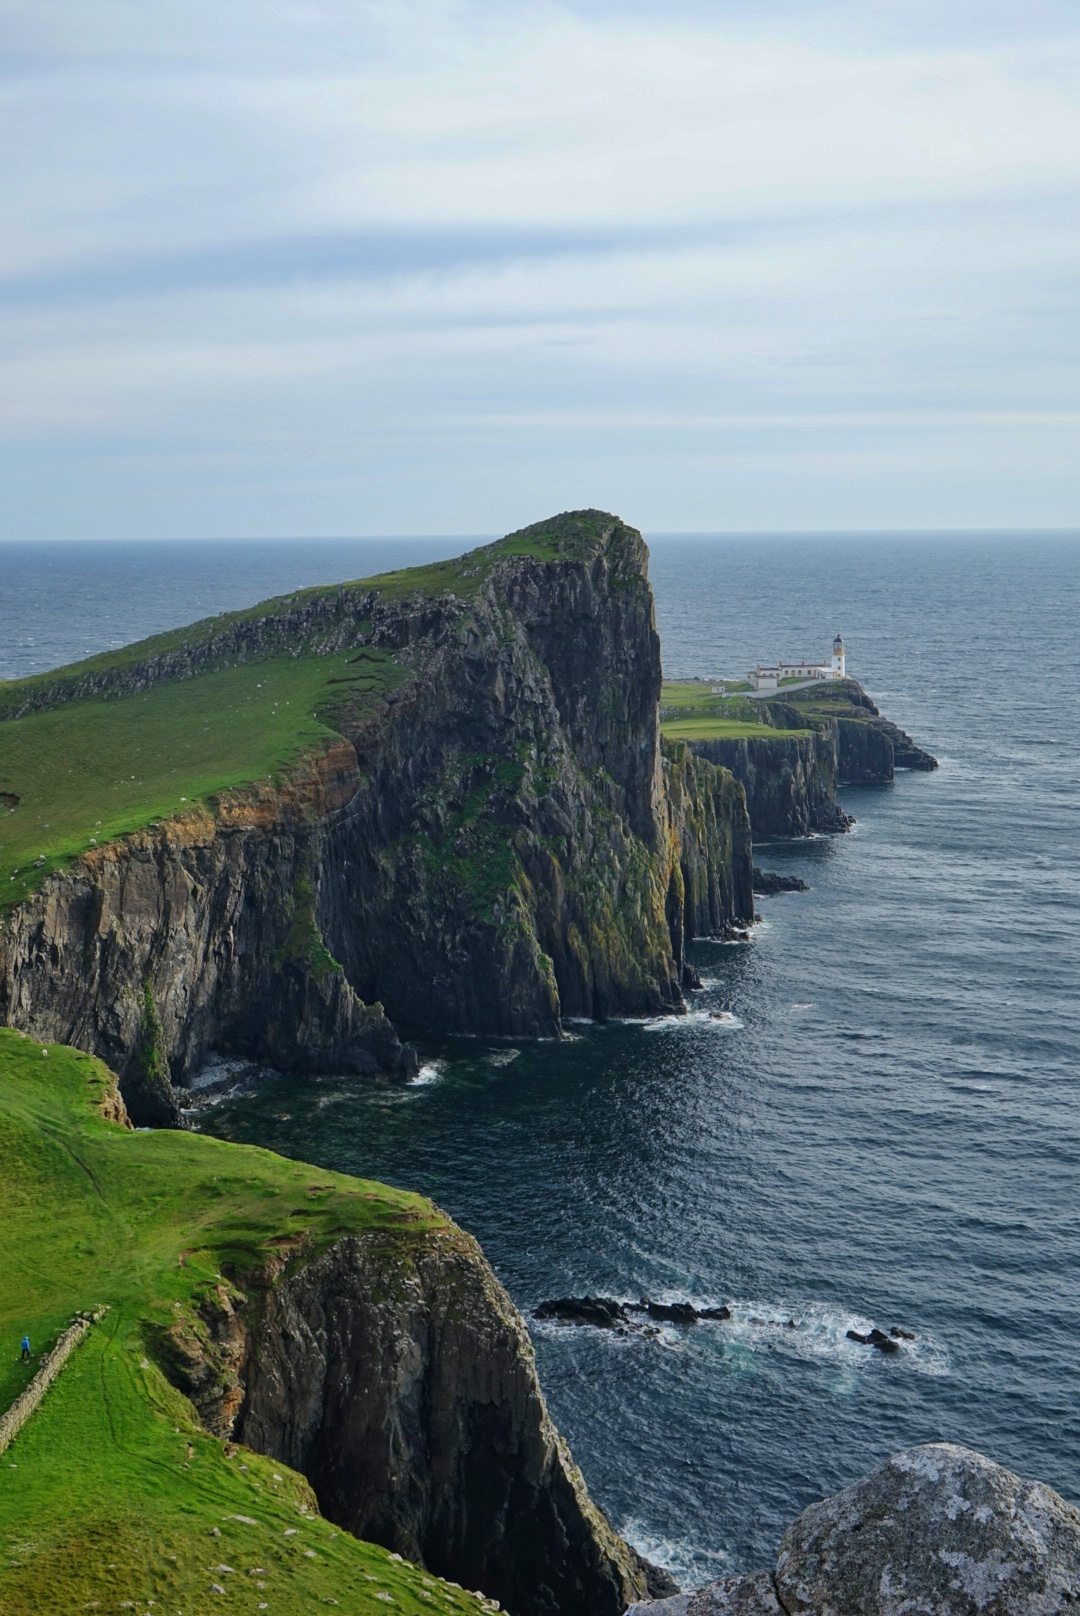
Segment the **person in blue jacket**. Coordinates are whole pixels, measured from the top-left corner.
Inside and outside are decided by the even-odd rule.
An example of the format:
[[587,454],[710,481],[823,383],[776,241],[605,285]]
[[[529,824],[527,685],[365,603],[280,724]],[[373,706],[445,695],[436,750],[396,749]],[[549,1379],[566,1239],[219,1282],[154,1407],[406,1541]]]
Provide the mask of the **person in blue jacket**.
[[21,1362],[27,1362],[30,1360],[30,1343],[28,1335],[24,1335],[21,1346]]

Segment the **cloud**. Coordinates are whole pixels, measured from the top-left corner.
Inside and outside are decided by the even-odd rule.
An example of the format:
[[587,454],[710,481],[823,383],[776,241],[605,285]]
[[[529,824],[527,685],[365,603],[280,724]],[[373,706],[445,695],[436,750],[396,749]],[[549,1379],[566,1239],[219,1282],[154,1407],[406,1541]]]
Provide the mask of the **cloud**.
[[[927,521],[939,520],[942,433],[964,437],[948,509],[982,508],[971,464],[999,460],[1003,422],[1017,430],[1010,509],[1035,521],[1065,509],[1077,490],[1064,466],[1034,494],[1025,484],[1037,422],[1054,438],[1070,431],[1077,323],[1080,34],[1065,7],[623,6],[300,3],[43,4],[0,4],[8,73],[0,79],[0,117],[12,178],[0,206],[0,436],[34,473],[15,474],[0,532],[56,531],[71,518],[37,476],[42,464],[96,470],[85,522],[130,531],[174,531],[173,468],[187,456],[237,468],[229,520],[266,532],[282,508],[275,489],[325,477],[317,507],[336,532],[353,530],[365,488],[380,531],[419,529],[418,485],[454,460],[452,528],[482,529],[491,444],[530,487],[578,488],[591,442],[604,481],[682,432],[696,444],[678,491],[679,523],[662,515],[672,488],[627,478],[664,526],[703,523],[729,483],[724,434],[759,440],[767,463],[790,466],[790,483],[763,482],[761,526],[794,525],[822,519],[823,482],[787,439],[835,435],[827,519],[866,504],[866,477],[844,473],[844,434],[874,437],[887,464],[890,434],[922,430],[929,462]],[[219,532],[211,488],[182,505],[196,531]],[[395,462],[364,484],[358,441]]]

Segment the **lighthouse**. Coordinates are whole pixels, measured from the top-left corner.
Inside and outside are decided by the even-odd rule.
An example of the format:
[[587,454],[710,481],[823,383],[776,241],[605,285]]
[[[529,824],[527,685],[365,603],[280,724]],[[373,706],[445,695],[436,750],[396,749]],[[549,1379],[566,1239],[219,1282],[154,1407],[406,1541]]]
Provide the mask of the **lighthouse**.
[[831,677],[835,679],[841,679],[845,677],[845,649],[842,637],[837,633],[833,642],[830,669]]

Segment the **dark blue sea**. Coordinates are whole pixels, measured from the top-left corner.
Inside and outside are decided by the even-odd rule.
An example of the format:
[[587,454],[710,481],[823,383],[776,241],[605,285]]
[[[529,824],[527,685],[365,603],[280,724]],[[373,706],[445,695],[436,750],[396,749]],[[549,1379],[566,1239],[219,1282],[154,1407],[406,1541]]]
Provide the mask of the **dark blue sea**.
[[[534,1046],[436,1040],[423,1047],[424,1081],[406,1091],[367,1091],[345,1080],[286,1084],[220,1104],[202,1123],[223,1135],[427,1191],[475,1234],[521,1308],[569,1291],[730,1303],[733,1321],[623,1338],[560,1326],[533,1326],[546,1397],[597,1499],[632,1540],[689,1582],[771,1561],[783,1528],[800,1509],[906,1444],[940,1437],[965,1442],[1080,1501],[1080,980],[1080,700],[1075,662],[1080,611],[1080,539],[1038,535],[655,539],[652,572],[668,675],[741,673],[758,660],[824,652],[837,630],[846,638],[849,668],[886,712],[941,759],[940,771],[843,794],[858,824],[849,836],[758,848],[759,863],[806,878],[809,893],[759,900],[763,918],[749,943],[695,947],[705,985],[685,1020],[577,1029],[567,1044]],[[0,676],[17,676],[265,595],[456,552],[462,540],[0,546]],[[847,1328],[903,1325],[917,1340],[891,1359],[844,1339]]]

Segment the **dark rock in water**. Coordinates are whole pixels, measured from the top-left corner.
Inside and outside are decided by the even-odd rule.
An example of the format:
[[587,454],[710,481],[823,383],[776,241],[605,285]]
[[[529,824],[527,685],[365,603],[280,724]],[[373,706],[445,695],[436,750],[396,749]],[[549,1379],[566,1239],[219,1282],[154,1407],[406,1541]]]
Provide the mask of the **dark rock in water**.
[[688,1324],[697,1322],[699,1314],[692,1304],[686,1303],[665,1304],[648,1301],[644,1306],[650,1318],[663,1321]]
[[645,1315],[654,1321],[691,1324],[700,1320],[723,1321],[731,1318],[730,1309],[725,1305],[700,1309],[687,1302],[659,1303],[642,1296],[639,1302],[624,1304],[613,1298],[585,1296],[551,1299],[542,1303],[533,1311],[537,1319],[556,1319],[571,1323],[602,1328],[616,1328],[628,1325],[639,1332],[654,1335],[659,1332],[637,1324],[629,1315]]
[[693,965],[684,960],[682,967],[682,985],[684,989],[695,990],[702,988],[702,981],[699,973]]
[[904,1340],[912,1341],[916,1339],[914,1333],[898,1326],[893,1326],[890,1330],[890,1335],[896,1338]]
[[632,1606],[629,1616],[871,1616],[1063,1616],[1080,1605],[1080,1512],[1043,1484],[1028,1482],[977,1453],[951,1444],[930,1444],[903,1451],[874,1473],[832,1497],[810,1506],[785,1533],[774,1570],[726,1578],[696,1592],[656,1604]]
[[539,1319],[557,1319],[576,1324],[605,1328],[609,1328],[629,1322],[627,1313],[622,1303],[610,1298],[585,1296],[577,1298],[571,1297],[552,1299],[541,1303],[534,1311],[534,1316]]
[[808,884],[800,878],[762,870],[755,866],[753,877],[753,892],[762,895],[772,895],[788,892],[802,892],[810,890]]
[[846,1338],[864,1345],[868,1345],[886,1354],[900,1351],[899,1342],[875,1327],[866,1335],[852,1329],[846,1330]]

